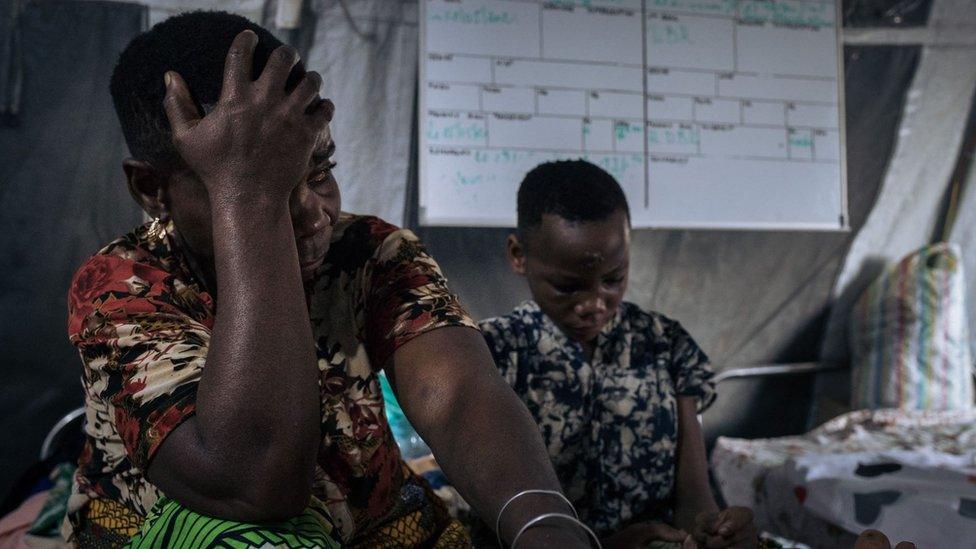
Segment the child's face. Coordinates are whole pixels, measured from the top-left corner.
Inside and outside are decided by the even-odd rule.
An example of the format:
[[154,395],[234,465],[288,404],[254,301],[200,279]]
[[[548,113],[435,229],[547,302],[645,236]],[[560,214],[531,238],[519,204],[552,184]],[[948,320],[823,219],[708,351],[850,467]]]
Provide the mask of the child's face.
[[528,242],[521,242],[513,235],[509,238],[508,249],[509,259],[515,271],[526,277],[534,299],[542,309],[569,338],[582,344],[592,342],[615,313],[626,290],[628,277],[630,228],[626,212],[620,209],[605,220],[586,222],[570,222],[555,215],[544,215],[541,224],[524,237]]

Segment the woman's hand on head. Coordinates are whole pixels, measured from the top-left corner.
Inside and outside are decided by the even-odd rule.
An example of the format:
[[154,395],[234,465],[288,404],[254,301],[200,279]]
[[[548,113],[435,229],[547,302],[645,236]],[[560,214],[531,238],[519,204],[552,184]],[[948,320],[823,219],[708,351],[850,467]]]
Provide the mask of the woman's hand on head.
[[254,199],[265,197],[285,200],[304,177],[317,140],[332,117],[334,107],[330,101],[319,98],[318,93],[322,80],[316,72],[307,72],[293,90],[286,91],[286,80],[299,59],[297,51],[286,45],[273,50],[259,79],[251,81],[253,57],[258,38],[253,31],[244,31],[236,36],[227,54],[220,98],[212,111],[201,118],[184,80],[175,72],[167,72],[164,105],[172,130],[172,142],[183,161],[202,180],[211,198]]
[[758,546],[759,540],[758,529],[755,523],[753,513],[750,509],[743,507],[730,507],[716,513],[706,512],[697,515],[695,522],[695,530],[692,534],[700,547],[706,549],[730,548],[739,549],[752,549]]
[[684,531],[660,522],[640,522],[632,524],[602,540],[602,546],[606,549],[641,549],[656,541],[661,541],[686,544],[682,547],[689,547],[693,549],[697,547],[689,534]]

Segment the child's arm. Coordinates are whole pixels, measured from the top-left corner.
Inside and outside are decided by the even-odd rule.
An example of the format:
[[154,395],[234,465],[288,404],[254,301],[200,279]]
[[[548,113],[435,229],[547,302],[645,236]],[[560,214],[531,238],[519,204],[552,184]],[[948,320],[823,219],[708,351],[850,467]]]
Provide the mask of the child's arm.
[[674,521],[676,526],[687,532],[695,531],[695,518],[702,513],[718,513],[718,507],[713,498],[709,485],[705,447],[701,429],[697,416],[697,397],[689,396],[678,396],[678,444],[676,460],[675,510]]
[[741,507],[730,507],[720,512],[711,492],[708,479],[708,470],[704,442],[697,414],[697,397],[678,396],[678,440],[676,477],[675,525],[685,531],[691,532],[701,547],[710,548],[730,547],[735,549],[756,547],[759,540],[758,533],[751,510]]

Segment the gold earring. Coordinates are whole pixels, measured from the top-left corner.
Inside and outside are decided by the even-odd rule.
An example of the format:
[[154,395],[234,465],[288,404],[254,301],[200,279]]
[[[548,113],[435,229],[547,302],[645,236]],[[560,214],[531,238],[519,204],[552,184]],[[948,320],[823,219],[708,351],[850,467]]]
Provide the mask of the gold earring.
[[148,230],[148,236],[150,240],[164,239],[166,235],[166,231],[164,226],[159,217],[155,217],[152,221]]

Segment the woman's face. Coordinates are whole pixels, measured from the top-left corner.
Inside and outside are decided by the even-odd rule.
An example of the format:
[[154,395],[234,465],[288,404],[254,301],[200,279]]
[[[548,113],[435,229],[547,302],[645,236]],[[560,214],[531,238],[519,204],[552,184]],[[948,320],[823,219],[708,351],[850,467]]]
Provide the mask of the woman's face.
[[[308,280],[322,263],[330,245],[333,228],[338,219],[341,204],[341,200],[338,184],[333,174],[335,146],[328,125],[320,135],[306,171],[303,182],[296,187],[289,200],[290,210],[303,279]],[[215,277],[211,205],[208,194],[202,182],[191,171],[185,170],[170,177],[164,199],[165,205],[183,242],[190,250],[200,267],[207,270],[206,276]]]

